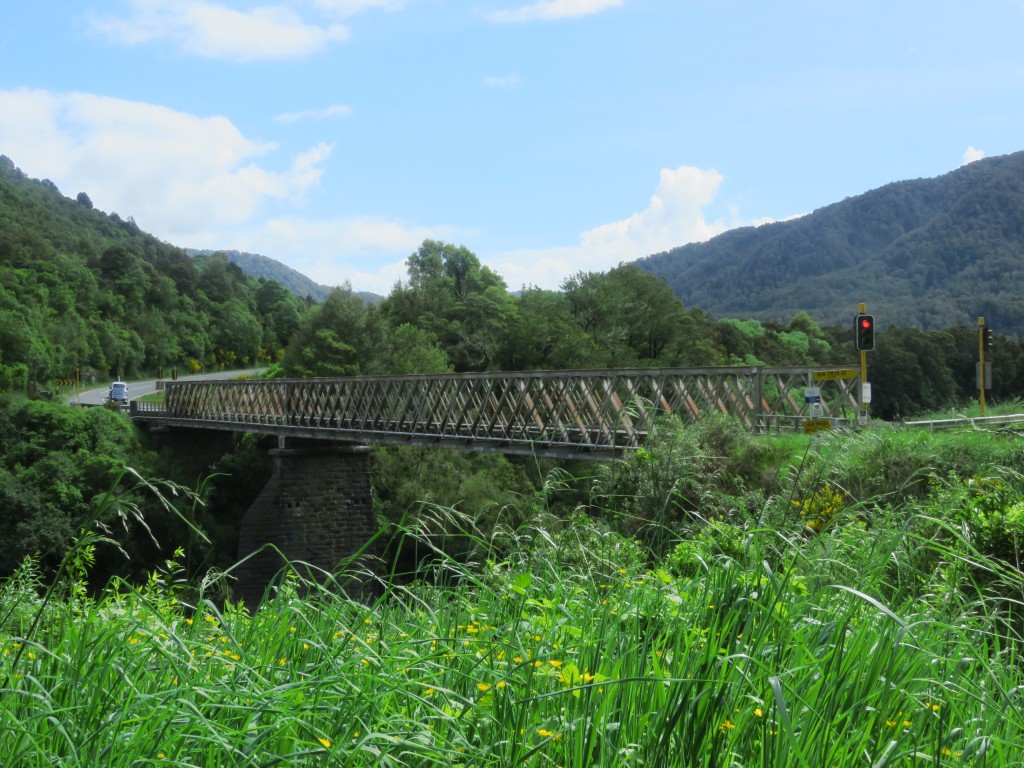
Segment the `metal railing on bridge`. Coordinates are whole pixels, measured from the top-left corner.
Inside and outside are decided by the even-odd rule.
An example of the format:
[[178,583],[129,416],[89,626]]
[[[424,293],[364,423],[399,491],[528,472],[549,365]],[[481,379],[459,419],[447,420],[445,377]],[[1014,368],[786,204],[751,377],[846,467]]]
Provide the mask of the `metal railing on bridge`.
[[[659,414],[673,414],[689,421],[711,411],[734,414],[753,431],[764,431],[783,417],[803,418],[809,411],[803,395],[814,371],[842,371],[842,366],[822,367],[735,367],[719,368],[584,370],[393,376],[361,376],[314,379],[166,382],[164,403],[132,402],[132,417],[169,426],[198,427],[371,443],[453,447],[532,455],[608,459],[645,444]],[[821,383],[823,417],[848,417],[858,410],[859,378],[836,377]]]

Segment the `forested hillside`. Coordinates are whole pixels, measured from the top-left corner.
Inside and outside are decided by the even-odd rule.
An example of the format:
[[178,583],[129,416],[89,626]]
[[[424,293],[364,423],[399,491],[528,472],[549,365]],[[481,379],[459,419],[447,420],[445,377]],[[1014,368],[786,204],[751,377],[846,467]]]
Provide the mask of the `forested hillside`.
[[882,326],[893,325],[935,329],[970,323],[982,315],[999,332],[1018,337],[1024,334],[1024,151],[1009,155],[980,160],[937,178],[894,183],[826,207],[800,219],[727,232],[705,243],[687,245],[638,261],[644,270],[666,278],[684,304],[699,306],[713,315],[785,320],[804,310],[820,323],[847,322],[859,301],[866,301]]
[[0,157],[0,389],[23,389],[81,375],[83,382],[156,371],[160,367],[192,371],[217,366],[232,366],[277,358],[308,305],[273,281],[251,279],[220,254],[192,260],[183,250],[141,231],[132,219],[96,211],[85,191],[73,199],[66,197],[51,182],[28,179],[8,157]]
[[[190,259],[185,251],[141,231],[132,219],[95,210],[85,192],[66,198],[51,182],[31,180],[3,157],[0,176],[0,391],[45,389],[80,370],[84,381],[177,367],[181,372],[264,361],[278,374],[296,376],[617,367],[687,367],[856,363],[850,320],[863,293],[833,296],[835,324],[819,324],[811,314],[819,295],[809,290],[780,321],[735,318],[757,314],[737,299],[734,317],[711,317],[701,303],[680,302],[666,282],[634,265],[569,276],[559,290],[530,289],[512,295],[502,279],[465,247],[427,240],[407,260],[408,275],[380,303],[370,305],[347,285],[331,292],[321,304],[309,304],[270,279],[249,277],[220,252]],[[965,403],[975,397],[976,312],[932,331],[910,326],[884,330],[871,357],[876,416],[894,418]],[[918,212],[912,215],[871,195],[821,212],[856,229],[861,242],[882,242],[879,232],[911,227],[893,222],[923,218],[926,207],[911,183],[892,185],[885,194]],[[1018,397],[1024,390],[1024,353],[1019,342],[1009,340],[997,314],[988,318],[997,331],[992,402]],[[999,178],[1004,189],[1017,183],[1010,172],[1022,158],[1014,156],[1003,163],[974,164],[951,176],[957,188],[977,186],[980,201]],[[929,184],[934,196],[960,201],[955,210],[965,208],[967,195],[937,181]],[[960,290],[938,270],[931,275],[936,289]],[[870,308],[891,326],[892,317],[873,302]],[[750,239],[762,230],[749,230],[733,236]],[[806,272],[816,268],[809,245]],[[785,280],[769,269],[767,274],[780,285]],[[1004,213],[1006,233],[1013,217]],[[985,223],[996,215],[986,208]]]
[[[222,253],[232,263],[240,267],[244,273],[252,277],[274,280],[296,295],[317,302],[324,301],[333,288],[316,282],[300,272],[274,259],[260,254],[231,250],[212,251],[207,250],[185,249],[190,256],[209,256],[215,253]],[[378,303],[383,296],[369,292],[360,291],[355,294],[368,303]]]

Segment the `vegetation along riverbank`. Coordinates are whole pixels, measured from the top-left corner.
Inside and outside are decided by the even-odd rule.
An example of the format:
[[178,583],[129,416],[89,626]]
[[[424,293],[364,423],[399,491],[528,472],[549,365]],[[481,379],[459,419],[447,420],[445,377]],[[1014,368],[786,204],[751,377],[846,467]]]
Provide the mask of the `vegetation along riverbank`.
[[[371,600],[340,581],[310,582],[293,573],[258,610],[223,601],[219,570],[198,581],[185,579],[180,549],[140,585],[114,579],[99,591],[88,588],[91,564],[115,543],[99,524],[83,531],[49,577],[30,556],[3,585],[0,595],[0,751],[9,765],[584,766],[1013,765],[1024,751],[1020,664],[1024,479],[1017,471],[1024,444],[1016,431],[938,433],[879,430],[820,439],[751,437],[725,418],[694,426],[666,425],[648,450],[582,478],[553,470],[520,511],[416,505],[386,530],[394,552],[416,547],[418,569],[397,579],[381,563],[379,596]],[[118,520],[116,496],[99,501],[94,522]],[[565,516],[558,506],[568,498],[575,509]]]

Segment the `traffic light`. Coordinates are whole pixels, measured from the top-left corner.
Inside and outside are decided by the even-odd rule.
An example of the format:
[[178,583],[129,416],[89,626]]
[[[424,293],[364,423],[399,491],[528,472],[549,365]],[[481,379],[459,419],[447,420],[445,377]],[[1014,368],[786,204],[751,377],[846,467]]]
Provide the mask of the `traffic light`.
[[872,315],[866,314],[858,314],[855,319],[855,346],[858,351],[868,351],[873,350],[875,346],[874,335],[874,319]]
[[990,350],[993,346],[993,336],[992,329],[987,325],[983,325],[981,329],[982,331],[982,342],[984,350]]

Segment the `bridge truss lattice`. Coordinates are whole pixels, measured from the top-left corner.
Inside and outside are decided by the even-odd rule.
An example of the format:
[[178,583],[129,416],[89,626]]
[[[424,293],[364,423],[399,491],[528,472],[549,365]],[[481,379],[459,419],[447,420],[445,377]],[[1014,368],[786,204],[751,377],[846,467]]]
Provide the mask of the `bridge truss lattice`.
[[[166,382],[163,404],[133,402],[132,417],[169,426],[200,427],[352,442],[454,447],[510,453],[592,459],[610,458],[645,444],[659,416],[669,413],[690,421],[710,412],[732,413],[753,431],[764,431],[806,418],[809,406],[804,401],[804,388],[811,383],[813,369],[798,367],[730,367],[724,368],[588,370],[395,376],[363,376],[315,379]],[[822,417],[848,419],[858,411],[859,378],[837,378],[821,382]],[[817,371],[839,371],[841,366],[813,368]]]

